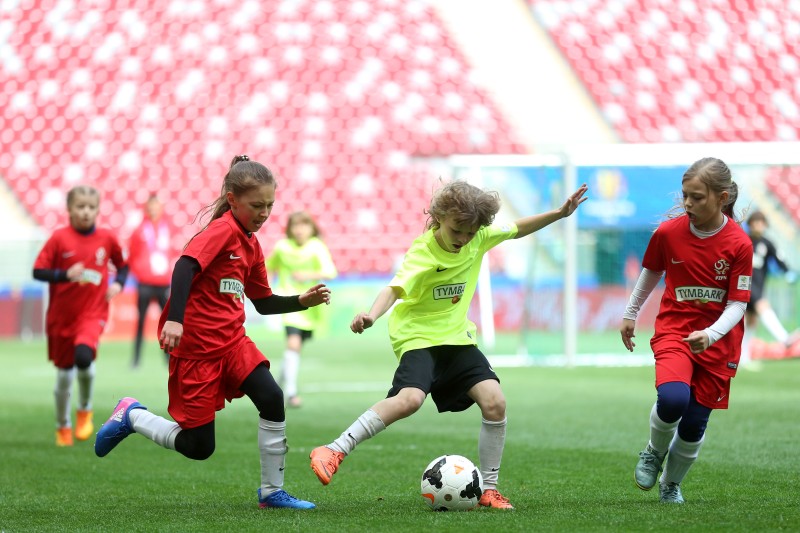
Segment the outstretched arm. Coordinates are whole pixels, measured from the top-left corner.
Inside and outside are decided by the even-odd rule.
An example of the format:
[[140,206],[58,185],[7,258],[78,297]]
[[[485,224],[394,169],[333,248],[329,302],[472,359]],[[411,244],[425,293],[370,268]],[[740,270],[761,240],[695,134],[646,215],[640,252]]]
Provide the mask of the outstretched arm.
[[559,209],[522,218],[514,222],[519,230],[515,238],[521,238],[541,229],[558,220],[570,216],[577,208],[582,203],[589,198],[584,196],[588,189],[588,185],[584,184],[571,195]]
[[319,305],[323,303],[330,304],[330,289],[323,284],[317,284],[302,294],[291,296],[282,296],[273,294],[269,297],[251,300],[255,308],[260,314],[265,315],[280,314],[303,311],[311,307]]
[[372,326],[375,322],[379,318],[389,310],[398,298],[397,289],[390,286],[386,286],[379,292],[368,313],[361,312],[356,315],[351,323],[351,330],[355,333],[360,333]]

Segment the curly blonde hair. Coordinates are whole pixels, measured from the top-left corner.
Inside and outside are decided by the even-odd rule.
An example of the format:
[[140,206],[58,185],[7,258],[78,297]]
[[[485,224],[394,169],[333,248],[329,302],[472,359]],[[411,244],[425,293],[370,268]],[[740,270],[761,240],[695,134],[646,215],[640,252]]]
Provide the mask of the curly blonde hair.
[[460,225],[476,226],[481,227],[490,225],[493,221],[500,208],[499,194],[495,191],[485,191],[462,180],[455,180],[447,183],[433,194],[428,208],[424,211],[428,216],[425,229],[438,229],[442,218],[448,217]]

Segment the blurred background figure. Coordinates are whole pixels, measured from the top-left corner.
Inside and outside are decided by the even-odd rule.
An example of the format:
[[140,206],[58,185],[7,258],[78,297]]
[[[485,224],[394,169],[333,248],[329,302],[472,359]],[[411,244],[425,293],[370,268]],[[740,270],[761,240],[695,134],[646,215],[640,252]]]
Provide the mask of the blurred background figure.
[[[170,229],[166,221],[162,219],[163,205],[156,195],[151,195],[144,206],[144,219],[131,236],[129,244],[129,259],[130,269],[137,279],[137,307],[138,315],[132,363],[133,368],[139,367],[147,311],[152,301],[156,301],[162,311],[168,299],[172,258]],[[166,350],[163,355],[168,359]]]
[[741,366],[754,368],[751,351],[751,343],[754,337],[760,319],[766,330],[779,342],[789,348],[798,338],[797,332],[790,334],[785,328],[765,296],[765,283],[772,263],[787,276],[787,281],[793,283],[796,279],[796,274],[792,272],[773,243],[765,235],[768,225],[767,217],[760,211],[754,211],[748,218],[747,223],[749,235],[753,244],[754,253],[751,298],[747,306],[745,315],[746,325],[742,349]]
[[[297,293],[296,289],[334,278],[338,273],[328,248],[320,237],[320,231],[314,219],[305,211],[296,211],[289,215],[286,227],[286,237],[277,242],[266,263],[270,276],[277,276],[276,291],[282,294]],[[286,337],[286,346],[279,381],[283,389],[288,407],[300,407],[302,402],[298,392],[298,377],[301,351],[304,342],[310,339],[322,320],[321,306],[303,311],[283,315]]]

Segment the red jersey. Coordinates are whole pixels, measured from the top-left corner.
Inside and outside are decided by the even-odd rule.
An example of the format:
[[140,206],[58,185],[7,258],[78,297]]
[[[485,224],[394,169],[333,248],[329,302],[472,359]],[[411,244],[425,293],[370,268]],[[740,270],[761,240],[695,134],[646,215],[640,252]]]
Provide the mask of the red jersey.
[[170,282],[170,274],[173,261],[171,247],[169,226],[162,220],[156,223],[146,218],[131,236],[129,246],[129,261],[131,272],[136,276],[138,283],[157,286],[168,286]]
[[[729,300],[747,302],[750,298],[753,250],[750,239],[740,226],[730,219],[718,233],[703,240],[691,233],[689,217],[681,216],[662,223],[652,235],[642,262],[643,267],[653,271],[665,271],[666,287],[662,297],[651,344],[655,352],[661,342],[680,342],[693,331],[702,330],[712,325],[720,316]],[[735,375],[741,351],[744,323],[743,319],[733,329],[702,353],[690,355],[695,361],[714,373],[730,376]]]
[[[182,254],[194,258],[199,263],[201,270],[192,281],[183,322],[184,332],[179,345],[172,353],[177,357],[200,359],[219,357],[227,353],[241,341],[245,335],[244,323],[245,319],[244,296],[253,299],[267,298],[273,294],[269,285],[263,252],[255,234],[248,235],[227,210],[220,218],[211,222],[208,227],[193,238]],[[170,304],[169,300],[160,317],[158,332],[159,336],[169,314]]]
[[58,282],[49,284],[49,303],[46,320],[46,331],[49,336],[70,336],[75,334],[76,327],[85,319],[96,319],[102,322],[107,321],[109,306],[106,296],[109,276],[108,265],[110,259],[117,269],[124,267],[126,263],[119,242],[111,231],[99,228],[88,234],[82,234],[70,226],[56,230],[48,240],[35,260],[34,269],[55,269],[65,271],[78,262],[82,262],[85,269],[81,282]]

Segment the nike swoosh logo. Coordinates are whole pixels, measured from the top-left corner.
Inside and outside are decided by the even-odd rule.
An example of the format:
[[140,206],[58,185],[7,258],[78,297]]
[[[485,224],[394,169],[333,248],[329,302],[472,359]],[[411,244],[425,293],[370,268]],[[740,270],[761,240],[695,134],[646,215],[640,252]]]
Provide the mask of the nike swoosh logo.
[[726,395],[723,395],[719,397],[718,398],[717,402],[719,402],[723,400],[724,399]]
[[499,468],[491,468],[490,470],[493,472],[495,472],[499,471]]
[[685,262],[683,261],[676,261],[673,257],[671,260],[672,264],[679,264]]
[[73,252],[64,252],[62,255],[63,258],[68,258],[73,256],[76,255],[76,252],[72,251]]
[[232,260],[240,259],[242,257],[240,256],[236,256],[232,254],[230,256],[231,261]]
[[447,268],[439,267],[437,267],[436,271],[438,272],[442,272],[446,270],[447,270]]

